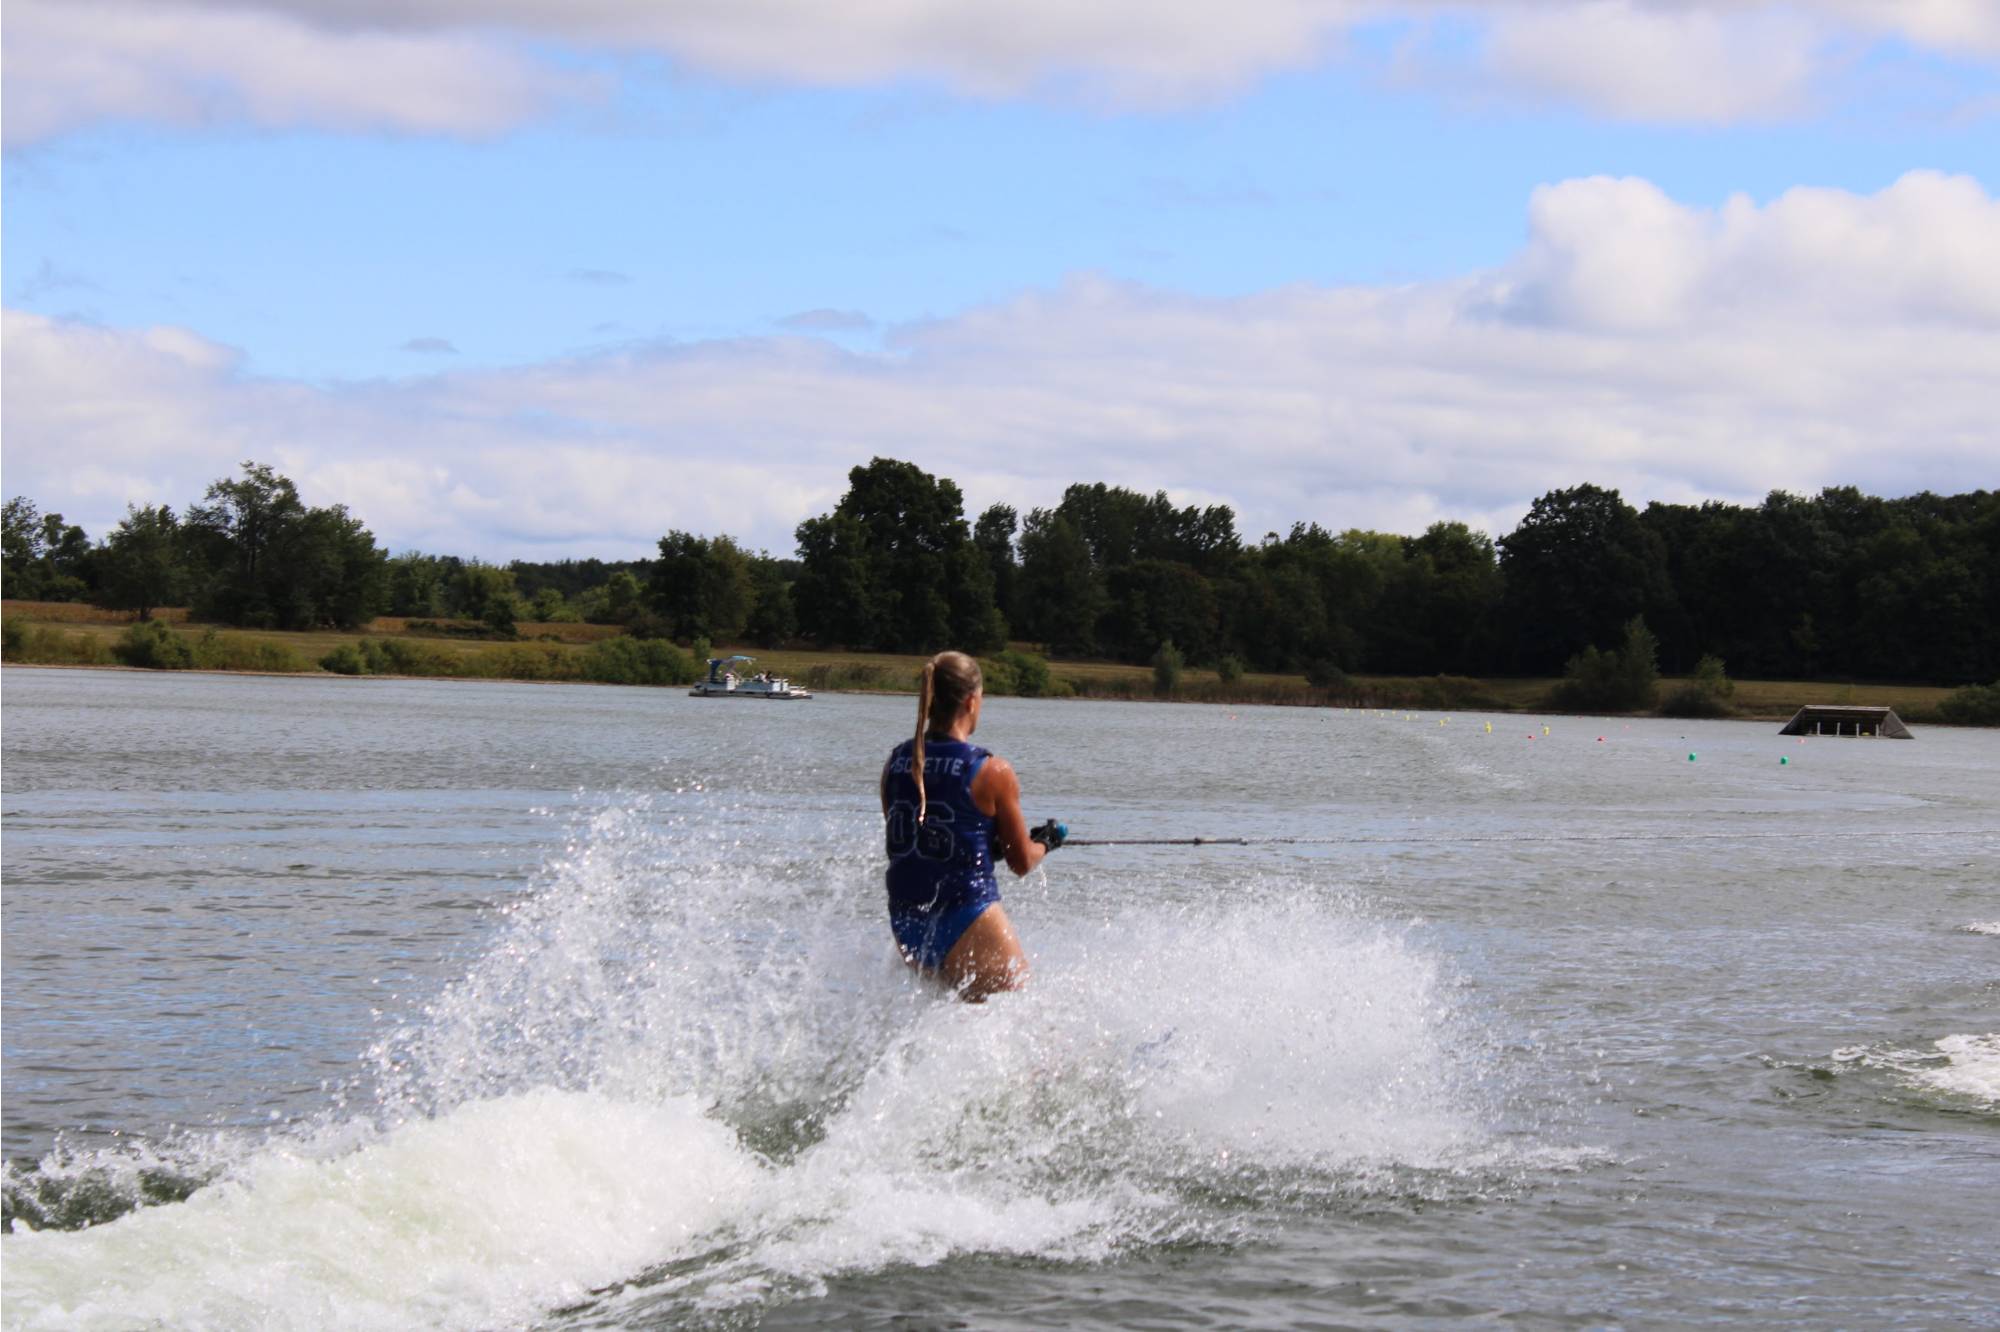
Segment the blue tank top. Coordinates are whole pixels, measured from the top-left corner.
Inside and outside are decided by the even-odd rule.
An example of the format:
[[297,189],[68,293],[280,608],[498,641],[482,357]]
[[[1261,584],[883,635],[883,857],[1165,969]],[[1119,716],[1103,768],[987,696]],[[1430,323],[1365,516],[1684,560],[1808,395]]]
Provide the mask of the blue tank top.
[[943,911],[999,898],[990,845],[994,819],[980,811],[972,798],[971,787],[989,752],[966,742],[926,738],[924,753],[926,812],[922,825],[917,823],[918,793],[910,770],[913,741],[905,740],[893,750],[883,771],[887,797],[886,842],[889,860],[886,878],[890,911]]

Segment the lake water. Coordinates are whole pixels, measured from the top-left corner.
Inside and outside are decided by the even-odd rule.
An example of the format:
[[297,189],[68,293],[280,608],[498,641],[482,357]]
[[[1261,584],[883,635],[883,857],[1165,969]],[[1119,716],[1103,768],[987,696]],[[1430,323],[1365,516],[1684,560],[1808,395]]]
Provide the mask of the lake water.
[[8,669],[4,681],[4,1325],[10,1328],[1290,1327],[1484,1325],[1994,1326],[2000,1308],[2000,734],[1925,728],[1913,742],[1783,738],[1763,725],[992,700],[979,739],[1016,763],[1031,819],[1064,817],[1078,838],[1270,838],[1249,846],[1065,848],[1003,893],[1036,968],[1030,989],[977,1008],[942,999],[894,961],[880,903],[879,762],[912,721],[911,699],[836,696],[787,707],[712,702],[665,690]]

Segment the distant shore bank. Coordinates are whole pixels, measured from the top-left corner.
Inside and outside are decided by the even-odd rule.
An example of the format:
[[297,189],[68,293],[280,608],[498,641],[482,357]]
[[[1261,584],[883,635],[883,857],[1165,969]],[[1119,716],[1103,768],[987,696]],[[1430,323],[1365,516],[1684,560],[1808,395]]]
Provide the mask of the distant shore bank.
[[[172,612],[160,619],[174,653],[172,668],[224,674],[358,676],[683,687],[698,664],[689,650],[665,644],[647,649],[607,625],[525,624],[513,639],[474,638],[452,626],[414,632],[405,621],[375,621],[359,632],[254,630],[190,624]],[[1187,668],[1169,692],[1159,693],[1150,667],[1115,662],[1046,660],[1047,679],[1014,680],[1005,659],[989,663],[989,692],[1002,695],[1203,703],[1231,706],[1309,706],[1393,712],[1642,716],[1651,712],[1573,712],[1550,704],[1551,678],[1352,676],[1332,688],[1313,686],[1301,676],[1247,673],[1225,682],[1215,670]],[[134,623],[132,617],[61,604],[7,603],[4,614],[21,628],[10,636],[7,665],[116,670],[161,669],[121,662],[112,652]],[[1937,707],[1952,691],[1938,686],[1812,681],[1737,681],[1727,718],[1763,722],[1784,721],[1805,704],[1892,706],[1907,722],[1938,724]],[[743,651],[763,668],[819,692],[911,694],[922,656],[714,645],[711,652]],[[1663,676],[1659,696],[1668,697],[1681,680]]]

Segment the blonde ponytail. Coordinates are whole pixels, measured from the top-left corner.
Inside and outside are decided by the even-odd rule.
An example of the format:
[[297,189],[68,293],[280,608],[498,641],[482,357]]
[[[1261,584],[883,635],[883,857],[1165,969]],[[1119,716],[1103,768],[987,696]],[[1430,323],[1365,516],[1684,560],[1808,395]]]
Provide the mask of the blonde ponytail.
[[927,800],[924,777],[924,746],[933,694],[936,657],[925,663],[921,678],[916,729],[912,747],[911,772],[919,797],[918,824],[923,823],[927,809]]
[[919,797],[918,823],[922,824],[927,808],[924,775],[924,752],[926,736],[931,726],[933,707],[949,726],[983,688],[983,675],[976,660],[961,652],[947,651],[936,654],[925,663],[920,682],[917,725],[912,748],[912,775]]

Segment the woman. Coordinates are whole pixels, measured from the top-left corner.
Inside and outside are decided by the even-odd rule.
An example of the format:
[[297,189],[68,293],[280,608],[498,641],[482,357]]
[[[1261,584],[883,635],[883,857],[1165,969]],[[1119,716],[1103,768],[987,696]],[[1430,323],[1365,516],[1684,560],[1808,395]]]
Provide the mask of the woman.
[[996,850],[1017,876],[1026,874],[1063,840],[1066,829],[1052,820],[1030,833],[1021,810],[1019,781],[1008,762],[970,743],[984,700],[978,663],[960,652],[943,652],[924,665],[915,736],[894,748],[879,781],[889,859],[887,881],[891,928],[906,961],[923,973],[937,975],[968,1001],[979,1002],[992,993],[1022,987],[1028,971],[1025,955],[1000,902],[993,868]]

